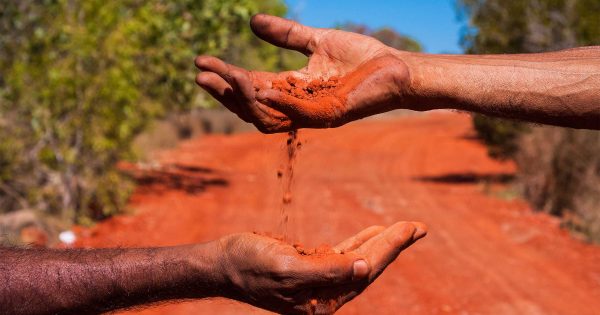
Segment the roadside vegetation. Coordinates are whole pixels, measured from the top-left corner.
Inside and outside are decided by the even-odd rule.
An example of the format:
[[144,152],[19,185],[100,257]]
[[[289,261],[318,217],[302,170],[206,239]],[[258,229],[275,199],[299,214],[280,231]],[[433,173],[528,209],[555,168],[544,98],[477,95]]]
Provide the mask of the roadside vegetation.
[[[565,226],[591,241],[600,242],[600,132],[596,131],[529,125],[520,122],[474,115],[473,122],[478,135],[488,146],[490,155],[495,158],[515,160],[517,167],[517,185],[523,196],[534,208],[561,217]],[[531,53],[558,50],[581,46],[600,45],[600,3],[596,0],[526,0],[520,1],[480,0],[460,0],[459,11],[469,23],[463,34],[463,45],[467,53],[483,54],[490,53]]]
[[199,54],[210,54],[224,57],[234,61],[244,61],[243,65],[274,69],[285,68],[290,58],[251,37],[247,25],[250,16],[259,11],[279,15],[285,14],[285,7],[281,1],[223,1],[217,0],[195,1],[187,0],[174,2],[161,0],[143,1],[125,1],[9,0],[0,7],[0,213],[26,209],[58,217],[64,222],[88,223],[113,214],[123,209],[133,186],[129,178],[115,167],[118,161],[136,159],[131,142],[156,119],[202,106],[211,107],[209,99],[195,85],[194,57]]

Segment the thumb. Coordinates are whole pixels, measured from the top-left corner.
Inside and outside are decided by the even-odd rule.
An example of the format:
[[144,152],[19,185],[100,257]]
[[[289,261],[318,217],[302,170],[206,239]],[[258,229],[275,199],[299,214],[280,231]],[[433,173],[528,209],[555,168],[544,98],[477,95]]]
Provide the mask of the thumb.
[[329,286],[354,282],[368,278],[371,268],[366,259],[354,253],[347,253],[345,254],[334,254],[318,257],[307,257],[306,268],[303,273],[303,278],[312,285],[321,286]]
[[384,270],[388,265],[394,261],[403,250],[411,245],[417,240],[426,235],[426,225],[416,222],[398,222],[364,243],[355,252],[364,255],[372,266],[373,272],[370,276],[370,281],[374,281]]
[[296,50],[306,55],[310,55],[313,51],[316,37],[321,31],[320,29],[309,27],[290,20],[274,16],[263,14],[258,14],[252,17],[250,24],[252,30],[258,37],[272,44],[283,48]]

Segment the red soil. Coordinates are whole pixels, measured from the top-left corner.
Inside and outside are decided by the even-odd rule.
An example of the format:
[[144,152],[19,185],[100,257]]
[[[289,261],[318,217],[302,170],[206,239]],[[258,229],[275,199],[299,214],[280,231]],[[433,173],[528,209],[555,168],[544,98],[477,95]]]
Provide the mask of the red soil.
[[287,158],[283,172],[280,168],[277,172],[277,177],[282,181],[281,185],[283,190],[281,208],[281,221],[279,230],[285,239],[287,239],[287,223],[289,219],[289,215],[288,210],[292,201],[292,187],[294,176],[294,167],[297,155],[300,149],[302,144],[298,137],[298,130],[293,130],[288,133],[288,138],[286,142],[287,150]]
[[312,99],[325,96],[332,95],[339,84],[339,81],[337,77],[333,77],[326,81],[318,79],[315,79],[309,82],[306,82],[300,79],[293,77],[289,77],[284,80],[276,81],[272,82],[272,88],[282,91],[297,98],[304,99]]
[[[448,113],[437,114],[357,122],[334,130],[302,130],[303,148],[295,166],[293,201],[289,212],[288,233],[310,248],[323,243],[334,244],[370,225],[387,225],[400,220],[422,221],[428,224],[429,235],[407,250],[360,296],[340,309],[339,314],[596,314],[600,308],[600,248],[580,242],[559,228],[557,219],[533,211],[521,200],[506,200],[489,193],[503,187],[497,183],[514,171],[513,165],[489,160],[482,145],[471,139],[473,133],[468,116]],[[162,169],[150,171],[130,202],[134,215],[117,217],[98,224],[94,229],[78,231],[81,246],[163,246],[207,241],[229,233],[248,231],[275,231],[280,220],[281,188],[276,169],[282,162],[286,136],[251,133],[232,136],[214,136],[190,140],[161,158]],[[166,305],[129,313],[152,314],[261,314],[265,311],[222,298]]]
[[332,246],[324,244],[317,247],[308,249],[303,247],[303,246],[304,245],[296,243],[298,244],[294,244],[294,248],[298,251],[299,254],[307,256],[318,256],[316,257],[322,256],[322,257],[336,253],[333,248]]

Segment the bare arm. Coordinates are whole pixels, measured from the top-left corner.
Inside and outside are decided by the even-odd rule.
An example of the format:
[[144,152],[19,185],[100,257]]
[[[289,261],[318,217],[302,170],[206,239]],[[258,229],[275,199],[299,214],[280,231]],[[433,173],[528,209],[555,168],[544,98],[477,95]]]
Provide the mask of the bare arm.
[[216,269],[217,263],[206,246],[183,246],[160,248],[133,249],[58,250],[46,249],[0,249],[0,273],[3,277],[3,284],[0,288],[0,306],[2,314],[95,314],[122,308],[166,300],[216,296],[220,294],[219,287],[223,281]]
[[[298,128],[323,128],[336,127],[357,119],[400,108],[422,111],[433,109],[457,109],[534,122],[576,128],[600,129],[600,47],[588,47],[549,53],[508,55],[437,55],[405,52],[393,49],[372,38],[358,34],[336,30],[311,28],[292,21],[265,15],[256,15],[251,22],[251,27],[257,36],[277,46],[302,52],[309,57],[309,65],[297,71],[270,73],[246,70],[209,56],[201,56],[196,59],[196,66],[202,71],[196,78],[197,83],[242,119],[255,125],[263,132],[282,132]],[[311,82],[328,81],[326,93],[320,93]]]
[[401,251],[426,234],[426,227],[419,223],[399,222],[386,229],[382,227],[370,227],[341,243],[330,253],[312,256],[302,255],[291,245],[269,237],[248,233],[229,235],[211,243],[161,248],[69,250],[0,248],[0,314],[93,314],[164,301],[213,297],[223,297],[233,299],[273,311],[289,314],[302,314],[317,310],[331,313],[356,296],[378,277],[389,263],[395,260]]
[[575,128],[600,129],[600,46],[595,46],[548,53],[505,55],[444,55],[410,54],[403,59],[408,65],[411,76],[411,85],[415,104],[409,106],[418,108],[420,103],[432,104],[436,108],[445,108],[472,111],[489,115],[511,118],[534,122]]

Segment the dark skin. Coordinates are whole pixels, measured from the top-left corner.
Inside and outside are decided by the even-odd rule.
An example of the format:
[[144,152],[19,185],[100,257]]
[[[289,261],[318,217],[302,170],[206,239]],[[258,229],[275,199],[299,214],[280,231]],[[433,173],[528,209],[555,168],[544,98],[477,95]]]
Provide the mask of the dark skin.
[[292,246],[277,239],[250,233],[229,235],[210,243],[160,248],[68,250],[0,248],[0,310],[0,314],[94,314],[166,301],[218,297],[233,299],[275,312],[287,314],[331,314],[359,294],[381,274],[387,266],[406,248],[426,235],[426,226],[417,222],[399,222],[387,228],[375,226],[366,229],[337,245],[332,253],[313,256],[302,255]]
[[[286,19],[265,15],[255,15],[251,21],[251,28],[258,37],[276,46],[299,51],[309,57],[308,65],[300,70],[278,73],[251,71],[237,67],[210,56],[201,56],[196,59],[196,65],[202,71],[196,78],[197,83],[230,110],[265,133],[283,132],[299,128],[323,128],[336,127],[361,118],[399,108],[421,111],[436,109],[462,110],[538,123],[575,128],[600,129],[600,46],[579,48],[547,53],[504,55],[437,55],[399,51],[367,36],[338,30],[311,28]],[[271,83],[291,76],[306,81],[317,79],[326,80],[334,76],[342,78],[343,84],[338,87],[333,95],[310,100],[300,99],[273,88]]]

